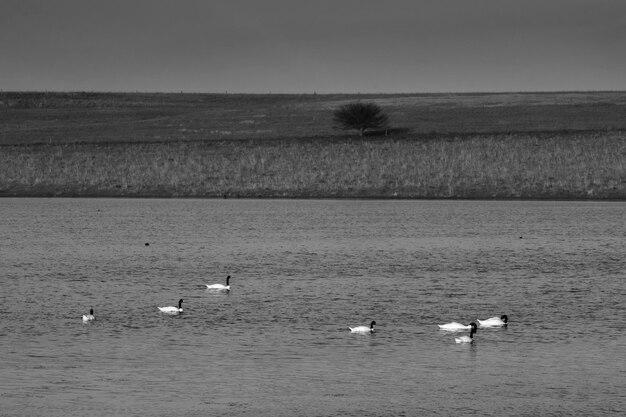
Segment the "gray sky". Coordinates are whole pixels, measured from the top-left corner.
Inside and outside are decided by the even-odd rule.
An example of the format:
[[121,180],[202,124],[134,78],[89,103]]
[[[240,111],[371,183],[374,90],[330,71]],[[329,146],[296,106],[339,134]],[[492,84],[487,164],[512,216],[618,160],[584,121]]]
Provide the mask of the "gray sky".
[[422,92],[626,90],[626,0],[168,0],[0,0],[0,86],[2,90],[243,92],[247,93]]

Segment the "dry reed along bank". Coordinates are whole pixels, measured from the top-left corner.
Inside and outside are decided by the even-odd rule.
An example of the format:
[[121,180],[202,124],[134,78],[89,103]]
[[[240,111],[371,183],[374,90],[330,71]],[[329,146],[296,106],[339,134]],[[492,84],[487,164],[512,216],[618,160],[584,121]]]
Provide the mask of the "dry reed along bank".
[[38,144],[7,145],[0,147],[0,196],[224,197],[281,198],[441,198],[626,199],[626,139],[623,131],[602,132],[538,134],[481,134],[433,139],[418,138],[410,136],[353,138],[349,137],[260,140],[227,140],[175,142]]

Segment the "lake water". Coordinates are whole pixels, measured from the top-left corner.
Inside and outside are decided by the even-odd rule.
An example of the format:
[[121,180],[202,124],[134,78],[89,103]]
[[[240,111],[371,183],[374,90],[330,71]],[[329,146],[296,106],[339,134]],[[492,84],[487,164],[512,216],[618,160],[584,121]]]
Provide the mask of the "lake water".
[[[623,415],[626,403],[626,203],[610,202],[367,201],[64,199],[0,199],[0,416],[166,416],[416,416]],[[454,321],[467,322],[503,314],[509,315],[508,328],[479,329],[472,344],[455,344],[454,334],[438,330],[438,324]],[[371,320],[378,322],[375,334],[350,334],[347,325],[368,325]],[[159,312],[157,306],[174,305],[183,297],[184,313],[172,317]],[[230,293],[209,292],[204,284],[224,283],[226,275],[232,276]],[[94,308],[96,321],[84,324],[81,316]]]

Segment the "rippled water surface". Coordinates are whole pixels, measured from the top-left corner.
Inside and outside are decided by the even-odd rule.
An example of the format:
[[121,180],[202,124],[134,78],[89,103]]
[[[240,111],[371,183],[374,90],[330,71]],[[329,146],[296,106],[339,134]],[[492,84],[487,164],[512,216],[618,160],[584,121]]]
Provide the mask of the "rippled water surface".
[[[0,199],[0,416],[99,416],[122,415],[238,416],[565,415],[622,415],[626,407],[626,205],[619,203],[553,202],[323,201],[49,199]],[[508,328],[479,329],[471,345],[455,344],[454,334],[438,330],[437,324],[453,321],[467,322],[503,314],[510,316]],[[378,323],[374,335],[349,334],[347,325],[367,325],[373,319]],[[204,284],[223,283],[228,274],[232,276],[230,293],[209,292]],[[156,306],[174,305],[183,297],[183,314],[167,317]],[[93,307],[97,321],[83,324],[81,316]]]

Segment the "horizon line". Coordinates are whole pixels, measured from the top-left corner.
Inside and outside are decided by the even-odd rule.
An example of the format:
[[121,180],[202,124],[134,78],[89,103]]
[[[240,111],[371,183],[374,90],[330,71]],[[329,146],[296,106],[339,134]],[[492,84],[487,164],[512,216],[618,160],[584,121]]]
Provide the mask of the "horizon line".
[[94,94],[161,94],[214,95],[354,95],[424,95],[483,95],[490,94],[494,95],[505,94],[565,94],[588,93],[626,93],[626,90],[546,90],[524,90],[490,91],[486,90],[466,91],[412,92],[319,92],[315,91],[309,92],[277,92],[273,91],[263,92],[253,92],[225,91],[221,92],[213,91],[186,91],[182,90],[176,91],[140,90],[48,90],[29,89],[25,90],[10,90],[0,89],[0,94],[17,94],[21,93],[36,94],[83,94],[87,93]]

